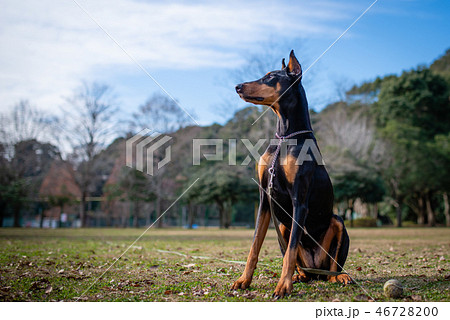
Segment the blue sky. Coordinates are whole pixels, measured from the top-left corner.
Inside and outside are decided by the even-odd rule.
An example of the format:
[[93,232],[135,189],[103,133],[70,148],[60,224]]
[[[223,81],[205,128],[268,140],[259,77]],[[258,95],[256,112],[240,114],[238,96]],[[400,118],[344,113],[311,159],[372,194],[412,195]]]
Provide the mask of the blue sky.
[[[294,49],[305,70],[374,0],[342,1],[218,1],[160,1],[102,0],[94,1],[76,1],[185,108],[194,112],[198,123],[204,125],[228,120],[235,110],[246,105],[234,92],[234,84],[229,72],[242,68],[251,54],[264,55],[263,51],[268,45],[279,46],[280,54],[279,61]],[[0,112],[8,111],[21,99],[29,99],[32,104],[51,113],[59,113],[58,108],[82,80],[106,82],[113,87],[121,105],[121,118],[124,119],[149,97],[160,89],[73,1],[1,1],[0,25]],[[379,0],[367,14],[311,68],[309,75],[305,75],[305,84],[311,107],[318,112],[328,103],[337,99],[338,89],[385,74],[398,73],[421,64],[428,64],[450,47],[450,2],[446,0]]]

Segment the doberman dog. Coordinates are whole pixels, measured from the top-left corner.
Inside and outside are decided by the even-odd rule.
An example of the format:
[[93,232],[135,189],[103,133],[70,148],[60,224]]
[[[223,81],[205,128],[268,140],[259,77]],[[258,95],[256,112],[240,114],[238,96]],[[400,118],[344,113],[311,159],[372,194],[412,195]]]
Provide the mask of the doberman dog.
[[[258,173],[260,184],[260,202],[253,241],[248,257],[245,269],[241,277],[233,284],[232,289],[245,289],[249,287],[258,260],[258,256],[270,222],[271,210],[279,222],[280,246],[283,256],[283,263],[281,276],[274,292],[274,298],[281,298],[290,294],[293,288],[293,282],[306,282],[314,278],[347,284],[353,281],[348,274],[340,273],[348,255],[349,239],[343,220],[332,212],[334,197],[332,184],[325,167],[319,164],[315,156],[309,156],[314,161],[308,161],[298,164],[297,160],[306,141],[312,142],[318,151],[317,142],[312,132],[306,95],[301,82],[302,69],[292,49],[288,65],[282,59],[282,69],[270,72],[260,79],[252,82],[246,82],[236,86],[236,91],[242,99],[253,104],[270,106],[278,117],[276,136],[280,139],[296,137],[296,145],[289,144],[284,156],[278,157],[279,146],[270,145],[260,159],[258,165]],[[329,275],[318,275],[304,271],[314,269],[325,270]],[[271,196],[266,192],[271,179],[273,183]],[[288,245],[283,250],[281,241]],[[299,275],[293,276],[296,268]],[[272,168],[267,166],[272,163]]]

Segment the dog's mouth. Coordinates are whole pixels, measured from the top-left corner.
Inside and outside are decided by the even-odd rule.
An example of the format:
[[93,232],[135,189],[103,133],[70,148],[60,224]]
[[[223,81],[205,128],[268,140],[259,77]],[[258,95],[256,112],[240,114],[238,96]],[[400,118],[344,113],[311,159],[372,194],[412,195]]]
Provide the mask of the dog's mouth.
[[254,101],[260,102],[264,100],[264,98],[262,97],[256,97],[250,96],[246,96],[241,93],[239,94],[242,99],[249,102]]
[[262,97],[246,97],[246,99],[251,100],[259,101],[263,101],[265,99]]

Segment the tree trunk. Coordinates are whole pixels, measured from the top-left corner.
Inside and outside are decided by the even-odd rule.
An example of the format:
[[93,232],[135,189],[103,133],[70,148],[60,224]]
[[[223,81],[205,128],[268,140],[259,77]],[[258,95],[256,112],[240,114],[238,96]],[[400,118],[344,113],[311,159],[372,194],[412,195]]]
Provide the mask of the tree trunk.
[[379,215],[378,203],[374,203],[373,206],[373,217],[376,219]]
[[133,227],[138,228],[139,226],[139,202],[137,201],[135,201],[134,206],[133,224]]
[[4,213],[6,206],[5,202],[1,201],[0,204],[0,228],[3,227]]
[[132,203],[128,202],[126,204],[128,207],[128,209],[125,205],[123,208],[121,217],[122,221],[122,227],[125,228],[128,226],[128,220],[129,212],[131,209],[131,204]]
[[348,208],[350,211],[350,227],[353,227],[354,226],[353,219],[354,221],[353,216],[353,200],[351,199],[349,200],[348,201]]
[[148,207],[146,219],[146,224],[148,227],[151,223],[151,216],[153,209],[153,208],[149,203]]
[[21,227],[20,222],[20,212],[21,206],[14,206],[13,208],[14,212],[14,216],[13,225],[15,227]]
[[61,228],[62,226],[62,215],[64,206],[61,206],[60,208],[59,219],[58,224],[60,225],[57,227]]
[[157,228],[162,228],[163,226],[163,218],[161,215],[161,177],[156,177],[157,181],[156,200],[156,215],[158,220],[157,224]]
[[443,193],[444,207],[444,213],[446,220],[446,226],[449,227],[450,227],[450,210],[448,194],[449,193],[445,192]]
[[230,203],[226,203],[226,205],[224,207],[224,228],[227,229],[231,226],[231,216],[232,204]]
[[397,202],[396,210],[397,226],[398,228],[402,227],[402,199],[398,199]]
[[219,224],[221,229],[225,228],[225,209],[223,204],[221,203],[217,203],[217,204],[219,211]]
[[190,203],[189,202],[188,209],[188,228],[191,229],[193,228],[193,226],[195,218],[194,205],[193,205]]
[[424,225],[425,223],[425,218],[426,214],[425,207],[424,202],[425,204],[424,197],[422,194],[419,194],[418,197],[418,216],[417,223],[420,225]]
[[43,208],[40,207],[39,209],[40,217],[40,228],[43,228],[44,215],[44,211]]
[[199,226],[204,226],[203,219],[202,220],[203,214],[202,216],[203,212],[203,207],[201,205],[197,205],[196,208],[197,208],[196,211],[196,216],[198,220],[199,224]]
[[87,216],[86,199],[87,196],[86,191],[83,191],[82,193],[81,202],[80,204],[81,208],[80,213],[81,227],[86,227]]
[[432,208],[431,199],[431,192],[428,192],[426,196],[426,206],[428,221],[428,226],[432,227],[436,225],[435,214]]

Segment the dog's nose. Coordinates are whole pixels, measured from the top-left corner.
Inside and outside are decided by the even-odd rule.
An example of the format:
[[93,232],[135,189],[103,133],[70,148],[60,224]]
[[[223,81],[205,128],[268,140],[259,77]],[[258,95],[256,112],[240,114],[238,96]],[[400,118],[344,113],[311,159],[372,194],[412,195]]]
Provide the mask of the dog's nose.
[[237,84],[235,88],[237,93],[240,93],[242,89],[242,84],[238,84],[238,86]]

